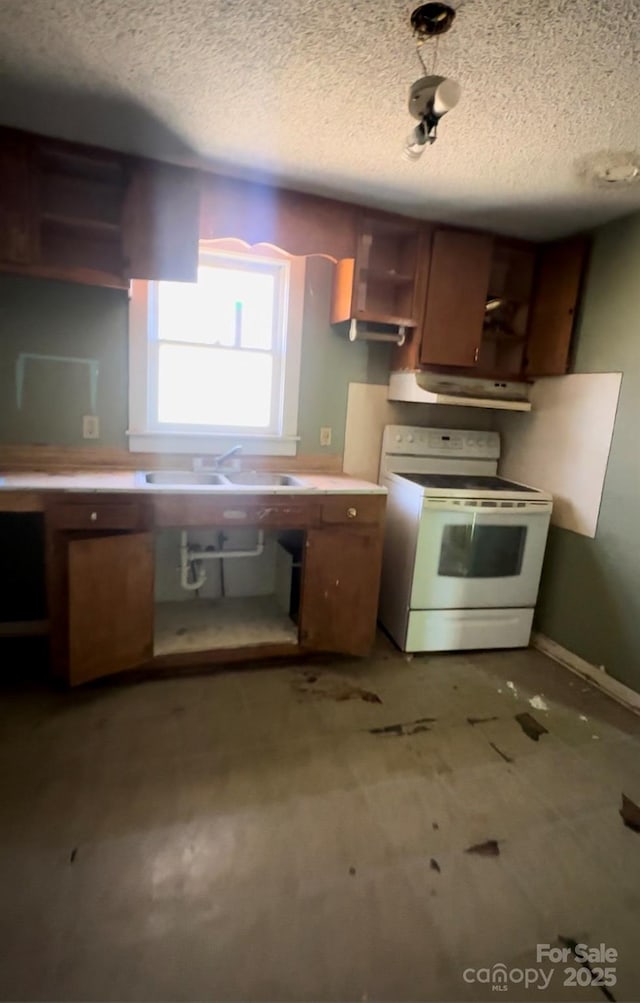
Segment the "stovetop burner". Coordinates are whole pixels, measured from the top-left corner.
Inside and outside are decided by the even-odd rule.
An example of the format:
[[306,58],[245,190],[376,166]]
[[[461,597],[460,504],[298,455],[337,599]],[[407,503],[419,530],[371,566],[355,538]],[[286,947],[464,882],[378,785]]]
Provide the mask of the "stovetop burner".
[[526,492],[530,494],[536,490],[495,476],[468,475],[403,473],[400,476],[422,487],[429,488],[441,488],[462,491],[480,490]]

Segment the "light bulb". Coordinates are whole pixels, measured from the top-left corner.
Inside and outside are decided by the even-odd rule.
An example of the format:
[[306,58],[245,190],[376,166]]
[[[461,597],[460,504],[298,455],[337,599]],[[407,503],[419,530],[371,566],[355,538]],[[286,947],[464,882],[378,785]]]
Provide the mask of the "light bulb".
[[402,154],[402,158],[407,161],[414,161],[419,159],[429,141],[429,137],[426,133],[423,123],[419,123],[411,132],[408,136]]
[[439,118],[455,107],[460,100],[461,92],[461,86],[456,81],[446,78],[436,88],[433,99],[433,114]]
[[402,151],[402,158],[406,161],[414,161],[420,158],[425,148],[425,144],[415,143],[411,134],[407,139],[405,146]]

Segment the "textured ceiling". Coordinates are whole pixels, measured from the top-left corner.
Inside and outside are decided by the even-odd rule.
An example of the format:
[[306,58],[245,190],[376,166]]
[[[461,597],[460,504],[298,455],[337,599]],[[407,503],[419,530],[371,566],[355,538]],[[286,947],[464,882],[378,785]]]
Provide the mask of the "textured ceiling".
[[408,20],[415,3],[391,0],[269,0],[2,0],[0,7],[0,122],[61,136],[182,161],[204,160],[231,173],[268,173],[298,189],[331,194],[429,217],[538,237],[565,234],[640,208],[640,185],[614,190],[588,184],[575,169],[576,160],[603,150],[634,150],[640,143],[640,4],[634,0],[465,0],[451,32],[440,40],[437,69],[462,83],[462,103],[442,121],[438,142],[413,164],[399,157],[412,123],[406,110],[407,89],[420,72]]

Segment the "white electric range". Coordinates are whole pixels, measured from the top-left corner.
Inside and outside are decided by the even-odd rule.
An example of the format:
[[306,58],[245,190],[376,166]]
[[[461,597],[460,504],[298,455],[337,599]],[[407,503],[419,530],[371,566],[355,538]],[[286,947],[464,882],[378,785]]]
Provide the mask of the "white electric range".
[[379,482],[388,488],[386,527],[379,617],[382,624],[401,649],[408,652],[455,650],[527,646],[529,641],[552,507],[552,497],[545,492],[497,477],[501,441],[497,432],[388,426],[384,430]]

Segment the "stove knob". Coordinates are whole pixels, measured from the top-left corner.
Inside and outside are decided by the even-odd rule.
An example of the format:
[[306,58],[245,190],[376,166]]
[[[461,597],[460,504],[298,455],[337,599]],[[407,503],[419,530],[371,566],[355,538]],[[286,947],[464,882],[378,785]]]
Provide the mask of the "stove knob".
[[412,434],[409,434],[407,437],[407,441],[409,442],[413,442],[414,440],[414,438]]
[[400,443],[402,440],[402,436],[399,434],[398,433],[395,437],[396,442]]

